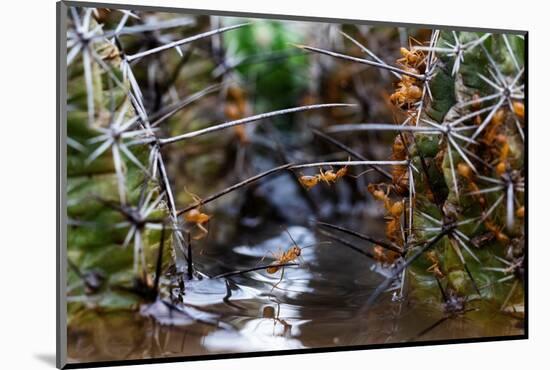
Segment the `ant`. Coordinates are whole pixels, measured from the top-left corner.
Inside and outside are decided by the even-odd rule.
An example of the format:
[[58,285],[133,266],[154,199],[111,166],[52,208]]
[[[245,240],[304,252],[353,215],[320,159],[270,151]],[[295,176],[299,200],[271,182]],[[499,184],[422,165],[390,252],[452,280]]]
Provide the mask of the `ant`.
[[318,175],[313,176],[303,175],[303,174],[299,177],[299,181],[302,186],[303,186],[308,190],[309,190],[314,187],[319,183],[319,179]]
[[524,103],[518,101],[514,101],[512,104],[512,107],[514,112],[519,118],[523,119],[524,117],[524,112],[525,110]]
[[[421,99],[423,94],[422,90],[418,85],[419,81],[415,78],[407,75],[403,75],[400,82],[397,84],[398,88],[390,97],[391,102],[401,108],[405,106],[410,107]],[[425,59],[424,53],[420,50],[414,49],[410,38],[409,43],[409,49],[402,47],[400,49],[401,58],[396,61],[401,64],[406,71],[417,75],[421,72],[419,70],[424,67]],[[413,39],[412,40],[421,45],[421,43]]]
[[302,186],[309,190],[314,187],[320,182],[325,182],[328,186],[332,183],[336,183],[340,179],[348,174],[348,165],[342,167],[335,172],[332,168],[329,170],[323,171],[322,167],[319,174],[312,176],[300,174],[299,181]]
[[[292,262],[297,259],[301,256],[301,249],[296,243],[287,250],[276,255],[275,256],[277,260],[272,263],[274,266],[267,267],[266,272],[269,274],[274,274],[284,267],[278,266],[279,265],[288,263]],[[282,279],[282,274],[281,277]]]
[[396,244],[401,245],[403,241],[401,220],[401,216],[404,211],[404,206],[403,201],[392,201],[389,196],[390,190],[394,187],[391,185],[386,185],[386,191],[384,192],[379,185],[370,184],[367,189],[377,201],[383,201],[385,209],[387,213],[386,220],[386,235],[389,240]]
[[424,53],[418,49],[410,50],[404,47],[400,47],[400,53],[403,57],[397,60],[397,62],[403,65],[408,66],[419,67],[424,61]]
[[440,279],[444,277],[445,276],[441,270],[440,268],[440,264],[439,259],[437,255],[437,252],[433,251],[429,251],[426,255],[427,260],[432,264],[426,271],[434,274],[434,276]]
[[399,217],[403,212],[403,202],[401,201],[392,202],[389,196],[390,191],[392,188],[391,184],[386,186],[386,192],[380,189],[380,185],[369,184],[367,188],[370,193],[372,194],[375,199],[384,202],[384,206],[386,210],[391,216],[395,217]]
[[[416,79],[408,76],[403,76],[402,81],[398,83],[398,88],[394,93],[390,95],[390,101],[394,104],[400,107],[409,106],[409,107],[418,101],[422,96],[422,89],[416,85]],[[409,72],[417,73],[418,71],[409,67]]]
[[487,200],[481,192],[479,187],[475,181],[475,175],[472,170],[470,166],[460,161],[457,166],[457,173],[466,180],[469,192],[473,196],[475,196],[477,201],[483,210],[487,204]]
[[516,211],[516,216],[519,218],[524,218],[525,216],[525,208],[526,207],[523,206],[519,207]]
[[504,109],[499,109],[494,115],[491,120],[491,124],[483,138],[483,142],[491,148],[491,153],[493,153],[496,162],[495,171],[498,176],[501,176],[508,171],[509,167],[508,159],[509,159],[511,153],[511,149],[508,137],[503,133],[501,128],[505,122],[506,116]]
[[[480,96],[477,92],[473,94],[472,99],[472,107],[473,111],[477,111],[481,110],[482,106],[481,102],[479,101],[481,98]],[[474,121],[475,125],[479,126],[480,124],[481,126],[482,121],[481,114],[480,116],[479,114],[475,116]]]
[[505,111],[502,109],[498,109],[495,113],[491,119],[490,124],[487,128],[486,132],[483,136],[483,140],[487,146],[492,146],[503,125],[505,121],[506,117]]
[[[228,87],[226,94],[226,100],[224,108],[224,113],[227,118],[231,120],[237,120],[246,116],[248,109],[248,104],[245,91],[237,85],[233,85]],[[241,144],[247,144],[250,140],[244,125],[236,125],[234,129],[235,134]]]
[[331,181],[332,183],[336,182],[337,178],[337,176],[332,169],[325,171],[322,170],[324,169],[320,169],[319,177],[319,181],[320,180],[324,182],[328,185],[330,185]]
[[[298,244],[286,228],[285,231],[289,237],[292,242],[292,246],[285,251],[281,251],[276,253],[271,252],[276,260],[271,263],[272,264],[265,269],[268,274],[274,274],[281,270],[281,275],[279,281],[273,286],[272,290],[276,288],[281,282],[284,276],[284,266],[280,266],[282,265],[293,262],[298,259],[304,260],[301,258],[302,250],[322,243],[318,243],[301,248]],[[266,257],[264,256],[262,260]]]
[[276,260],[270,266],[265,269],[268,274],[274,274],[281,270],[281,275],[279,281],[273,286],[272,290],[276,288],[281,282],[283,278],[284,274],[284,266],[279,266],[281,265],[293,262],[301,256],[302,250],[289,232],[285,228],[285,231],[288,235],[292,241],[293,245],[285,251],[278,252],[276,253],[272,253]]
[[[399,165],[392,165],[391,168],[392,181],[394,188],[397,194],[401,195],[408,194],[409,186],[409,172],[407,166]],[[408,150],[404,141],[404,139],[401,135],[397,135],[392,145],[392,152],[391,159],[397,161],[408,160]]]
[[373,249],[373,253],[374,259],[378,262],[383,265],[392,265],[400,256],[400,254],[394,251],[385,249],[381,246],[379,245],[375,245]]
[[510,152],[510,147],[508,142],[508,138],[503,134],[499,134],[495,136],[496,143],[499,144],[498,157],[498,162],[495,168],[495,171],[498,176],[502,176],[508,169],[508,164],[507,160],[509,156]]
[[473,237],[471,239],[471,244],[478,249],[489,243],[495,239],[495,233],[489,231]]
[[423,51],[420,50],[413,47],[412,42],[416,43],[418,45],[422,45],[422,43],[410,36],[409,41],[409,49],[402,47],[400,49],[400,53],[402,57],[396,61],[403,66],[408,67],[421,68],[424,64],[426,59]]
[[200,231],[200,233],[192,238],[198,240],[204,237],[208,234],[208,230],[203,226],[210,221],[211,217],[207,214],[202,212],[201,210],[202,199],[195,194],[191,193],[186,188],[185,190],[193,199],[198,206],[192,209],[183,215],[186,222],[194,224]]

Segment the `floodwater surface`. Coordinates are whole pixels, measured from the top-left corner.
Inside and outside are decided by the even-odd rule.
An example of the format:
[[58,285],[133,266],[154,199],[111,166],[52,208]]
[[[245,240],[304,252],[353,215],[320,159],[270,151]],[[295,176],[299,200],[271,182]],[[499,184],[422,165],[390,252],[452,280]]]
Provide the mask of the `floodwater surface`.
[[440,304],[431,302],[419,302],[407,297],[400,300],[393,299],[390,293],[384,294],[369,310],[364,309],[368,297],[384,278],[384,271],[373,267],[373,262],[353,250],[336,243],[329,244],[322,236],[304,226],[289,226],[285,228],[275,225],[260,235],[246,234],[221,247],[214,242],[207,241],[195,258],[196,266],[203,271],[212,271],[211,277],[227,271],[248,269],[271,263],[278,252],[292,246],[289,233],[297,244],[303,247],[298,266],[289,266],[272,274],[259,270],[224,278],[210,278],[206,276],[185,281],[185,294],[180,294],[178,286],[168,282],[168,296],[140,307],[139,311],[88,312],[89,319],[68,328],[69,362],[82,362],[214,354],[359,345],[446,339],[474,338],[523,334],[523,321],[504,314],[483,315],[484,305],[478,306],[478,310],[447,318]]

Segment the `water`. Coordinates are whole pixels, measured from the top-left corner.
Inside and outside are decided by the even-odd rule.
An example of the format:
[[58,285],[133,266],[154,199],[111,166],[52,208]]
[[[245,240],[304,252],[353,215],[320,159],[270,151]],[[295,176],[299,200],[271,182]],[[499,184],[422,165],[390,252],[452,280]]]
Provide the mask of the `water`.
[[[438,302],[416,302],[413,298],[394,303],[390,294],[384,295],[366,314],[361,312],[369,295],[384,278],[374,269],[370,260],[350,249],[338,244],[313,245],[322,241],[322,236],[307,227],[294,225],[286,227],[299,246],[315,246],[303,248],[299,267],[285,267],[283,279],[280,271],[272,275],[262,270],[234,276],[227,279],[213,279],[206,277],[186,282],[183,305],[177,302],[178,289],[175,283],[171,285],[173,302],[168,296],[151,304],[143,305],[139,311],[98,312],[92,311],[87,313],[89,319],[68,328],[69,362],[80,362],[259,351],[403,342],[413,340],[453,339],[523,334],[522,321],[503,314],[483,314],[492,307],[478,306],[479,310],[445,320],[432,330],[419,337],[421,332],[446,316]],[[237,269],[245,269],[272,262],[274,254],[293,245],[287,233],[277,222],[259,232],[236,235],[233,241],[220,245],[214,236],[203,242],[195,256],[196,265],[203,271],[210,271],[210,276]]]

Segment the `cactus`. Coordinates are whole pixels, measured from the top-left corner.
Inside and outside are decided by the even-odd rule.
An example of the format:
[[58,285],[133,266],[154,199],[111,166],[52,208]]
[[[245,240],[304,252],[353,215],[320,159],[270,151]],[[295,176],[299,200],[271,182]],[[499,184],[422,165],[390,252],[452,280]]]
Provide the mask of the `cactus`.
[[[126,54],[119,38],[123,35],[178,26],[191,23],[187,18],[157,22],[156,28],[146,24],[139,26],[125,26],[128,19],[137,16],[129,11],[122,11],[123,15],[113,26],[113,31],[103,32],[102,28],[110,21],[108,11],[103,9],[69,7],[70,25],[67,35],[68,92],[67,144],[68,148],[68,257],[69,263],[68,292],[69,311],[75,313],[86,307],[98,307],[115,309],[136,307],[141,303],[156,299],[160,293],[159,279],[168,265],[174,265],[178,271],[187,270],[189,279],[202,274],[193,270],[192,253],[188,240],[194,225],[204,230],[202,224],[208,221],[208,216],[198,210],[206,202],[193,194],[194,206],[181,210],[176,209],[176,198],[163,156],[163,148],[192,138],[272,117],[296,112],[347,105],[343,104],[320,104],[296,107],[259,114],[168,137],[162,137],[159,126],[191,103],[220,88],[211,85],[150,115],[132,65],[135,61],[173,49],[182,53],[181,48],[195,41],[247,26],[240,24],[214,29],[132,54]],[[252,177],[229,189],[233,190],[290,166],[284,165]]]
[[[104,38],[95,19],[100,13],[89,8],[81,12],[75,8],[70,8],[72,27],[68,33],[68,90],[67,147],[68,247],[68,299],[70,312],[77,313],[83,304],[114,309],[135,306],[139,299],[132,292],[141,289],[146,296],[153,287],[150,276],[160,240],[159,224],[148,220],[163,218],[168,209],[160,186],[150,179],[150,173],[143,163],[147,160],[147,153],[141,148],[131,147],[128,142],[146,131],[137,126],[138,116],[130,98],[130,83],[122,78],[120,52],[115,44]],[[131,13],[125,13],[122,24]]]
[[[386,92],[392,105],[405,117],[400,123],[338,123],[321,129],[319,121],[302,128],[350,154],[348,160],[291,162],[281,149],[279,153],[287,163],[246,178],[221,190],[209,181],[209,174],[221,171],[204,154],[214,148],[226,147],[228,142],[209,139],[212,133],[233,128],[243,147],[249,142],[248,134],[240,129],[248,124],[283,115],[321,109],[348,110],[352,105],[339,102],[288,107],[308,85],[287,71],[310,66],[305,56],[278,65],[275,76],[279,97],[264,93],[259,105],[264,113],[252,114],[243,99],[245,84],[235,74],[267,73],[268,67],[232,66],[226,63],[221,35],[227,33],[226,45],[240,44],[238,50],[248,55],[254,48],[254,32],[266,27],[278,37],[269,48],[282,48],[282,43],[301,41],[285,37],[278,23],[236,24],[223,27],[205,17],[162,19],[126,25],[136,14],[122,10],[115,16],[103,9],[70,7],[67,37],[68,93],[67,145],[68,253],[69,270],[67,294],[70,318],[85,317],[88,307],[118,310],[174,298],[171,290],[178,280],[180,294],[191,281],[226,278],[259,270],[276,271],[294,262],[301,253],[285,254],[274,263],[212,276],[194,263],[191,241],[208,236],[208,203],[280,171],[290,171],[311,203],[311,189],[322,183],[332,186],[351,174],[351,168],[368,166],[385,180],[368,184],[367,191],[384,211],[385,238],[377,238],[322,221],[317,224],[322,234],[365,255],[390,274],[371,295],[362,312],[366,312],[382,295],[401,302],[407,295],[437,308],[450,318],[484,307],[484,319],[496,310],[522,315],[524,307],[523,279],[525,246],[524,157],[524,41],[522,36],[433,30],[427,43],[411,43],[408,48],[401,48],[395,64],[388,64],[351,35],[341,34],[364,54],[357,56],[299,44],[297,51],[316,53],[383,70],[395,78],[395,90]],[[338,137],[357,132],[383,132],[392,135],[390,158],[370,158],[338,141]],[[209,125],[195,117],[191,104],[219,91],[228,102],[223,123]],[[201,173],[200,193],[174,175],[182,166]],[[366,240],[373,249],[367,252],[326,231],[327,227]],[[179,99],[179,69],[191,60],[188,73],[194,77],[184,99]],[[192,47],[201,41],[210,41],[214,55],[192,55]],[[147,34],[143,42],[134,43],[123,40],[127,34]],[[172,157],[184,157],[193,149],[199,160],[172,161]],[[144,87],[150,73],[163,74],[161,79]],[[195,33],[159,32],[188,26]],[[198,137],[206,149],[186,144]],[[320,171],[312,176],[300,174],[310,167]],[[178,65],[177,70],[157,72],[167,65]],[[222,83],[210,85],[212,75]],[[211,111],[209,118],[221,118]],[[339,115],[339,122],[350,117]],[[181,202],[190,204],[180,209]]]
[[[379,252],[376,256],[381,263],[394,265],[396,271],[374,292],[369,301],[370,305],[387,289],[400,289],[393,298],[402,298],[405,282],[409,282],[411,294],[425,302],[444,302],[443,309],[447,314],[459,314],[481,301],[503,311],[522,315],[524,307],[523,280],[525,243],[524,232],[524,110],[523,76],[524,68],[524,39],[520,36],[435,30],[432,35],[428,46],[420,44],[402,49],[397,68],[386,64],[378,58],[363,59],[309,46],[301,46],[307,50],[388,70],[398,76],[398,84],[390,99],[408,118],[401,124],[350,124],[335,126],[328,130],[333,133],[365,131],[387,131],[397,133],[392,149],[393,159],[407,160],[407,165],[392,165],[390,183],[372,184],[368,187],[374,198],[383,201],[389,218],[386,227],[387,237],[400,248],[401,253],[377,247]],[[350,36],[344,35],[372,56],[371,52]],[[452,300],[461,302],[460,307],[448,303]]]

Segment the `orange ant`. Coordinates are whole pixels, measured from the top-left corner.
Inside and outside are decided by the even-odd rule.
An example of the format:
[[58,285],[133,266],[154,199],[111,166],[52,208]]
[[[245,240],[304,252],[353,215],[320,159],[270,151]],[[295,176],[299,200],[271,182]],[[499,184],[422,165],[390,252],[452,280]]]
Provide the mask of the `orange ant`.
[[337,177],[333,170],[331,169],[332,170],[323,171],[323,169],[320,169],[320,174],[318,175],[320,180],[325,182],[326,184],[330,185],[331,181],[332,183],[336,182],[337,178]]
[[506,172],[507,168],[507,159],[509,155],[510,149],[507,137],[504,135],[500,134],[496,136],[496,142],[500,144],[499,157],[499,162],[495,169],[497,175],[501,176]]
[[191,193],[186,188],[185,190],[194,200],[199,205],[191,210],[184,214],[184,220],[195,225],[201,232],[192,239],[198,240],[201,239],[208,234],[208,230],[203,226],[210,221],[211,217],[208,214],[201,212],[200,208],[201,208],[202,199],[195,194]]
[[302,186],[303,186],[308,190],[309,190],[317,185],[319,181],[319,179],[318,175],[313,176],[303,175],[303,174],[299,177],[299,181]]
[[400,49],[400,53],[403,58],[397,59],[397,62],[402,65],[408,67],[420,68],[424,64],[425,60],[425,56],[423,50],[415,49],[412,44],[413,42],[418,45],[422,45],[422,43],[410,36],[409,41],[409,49],[402,47]]
[[470,166],[462,162],[457,165],[457,171],[459,174],[461,176],[465,178],[470,181],[473,181],[473,172]]
[[512,103],[513,110],[516,115],[520,118],[523,119],[524,117],[524,112],[525,110],[524,103],[516,101]]
[[[301,249],[296,243],[287,250],[276,255],[276,261],[272,264],[279,265],[289,263],[294,261],[301,256]],[[273,274],[280,270],[282,266],[271,266],[266,269],[266,273]]]
[[[476,111],[480,110],[482,106],[481,107],[481,102],[479,102],[480,98],[480,96],[478,93],[474,93],[474,94],[472,97],[473,102],[472,107],[473,110]],[[482,122],[481,115],[477,115],[474,120],[474,123],[479,126]]]
[[510,239],[507,235],[502,232],[503,227],[499,227],[492,222],[488,220],[487,219],[484,223],[485,227],[494,235],[498,242],[507,243],[511,240]]
[[375,245],[373,249],[373,255],[375,260],[380,263],[384,265],[390,265],[394,263],[400,256],[399,254],[394,251],[384,249],[383,247],[379,245]]
[[386,192],[378,188],[378,186],[371,183],[368,187],[368,191],[372,194],[375,199],[384,202],[384,206],[389,215],[393,217],[400,217],[404,209],[403,202],[401,201],[392,202],[389,197],[389,193],[392,187],[387,185]]
[[348,167],[347,165],[337,170],[336,175],[336,180],[337,180],[342,178],[348,174]]
[[323,181],[328,184],[337,182],[340,179],[347,175],[348,171],[348,167],[344,166],[339,169],[335,172],[331,168],[331,170],[324,171],[320,169],[319,179]]
[[[242,114],[237,104],[236,104],[232,102],[227,102],[224,108],[224,113],[227,118],[231,120],[236,120],[242,118]],[[235,126],[238,127],[242,127],[240,126]]]
[[426,254],[426,256],[427,260],[432,264],[426,271],[433,273],[437,278],[443,278],[444,276],[443,272],[441,271],[439,263],[439,259],[436,252],[435,251],[431,251]]
[[[266,268],[266,272],[269,274],[274,274],[281,270],[281,276],[278,282],[273,286],[272,290],[278,286],[282,280],[284,275],[284,266],[280,266],[288,263],[292,263],[298,259],[304,260],[301,258],[302,250],[308,248],[318,245],[324,244],[325,242],[309,245],[302,248],[298,246],[298,244],[291,235],[288,230],[284,229],[292,242],[292,246],[285,251],[281,251],[277,253],[272,253],[275,259],[271,264],[271,265]],[[266,257],[264,256],[262,260]]]
[[250,142],[250,140],[246,131],[246,129],[245,125],[236,125],[238,126],[234,126],[234,130],[237,137],[242,144],[246,144]]
[[[391,168],[392,182],[394,186],[395,190],[397,194],[402,195],[408,194],[409,180],[409,172],[407,166],[401,165],[392,165]],[[405,144],[401,135],[397,135],[392,145],[392,152],[391,159],[397,161],[406,160],[408,155],[407,149]]]
[[375,260],[381,263],[385,263],[388,262],[387,257],[385,253],[385,251],[382,246],[376,245],[375,245],[373,249],[373,253],[374,257]]
[[418,50],[410,50],[404,47],[400,47],[400,53],[402,56],[402,58],[398,59],[397,58],[397,62],[403,65],[410,66],[418,67],[419,66],[424,62],[424,54],[422,51]]
[[[243,89],[237,86],[230,86],[227,90],[226,102],[224,109],[224,113],[227,118],[231,120],[237,120],[243,118],[246,114],[248,109],[247,104],[246,95]],[[234,131],[237,137],[242,144],[245,144],[249,142],[249,138],[244,125],[238,125],[234,127]]]
[[281,270],[281,276],[278,282],[273,286],[272,290],[278,286],[282,280],[284,275],[284,266],[279,266],[285,264],[290,263],[296,260],[301,257],[302,250],[289,232],[285,228],[285,231],[288,235],[292,241],[293,245],[285,251],[283,251],[276,253],[271,253],[275,256],[275,261],[270,266],[265,269],[268,274],[274,274]]
[[386,237],[391,241],[396,244],[401,245],[403,244],[403,239],[401,231],[402,231],[402,227],[400,219],[397,217],[393,217],[393,216],[387,221],[386,226]]
[[375,199],[384,203],[384,207],[387,213],[386,221],[386,236],[389,240],[398,245],[402,245],[402,232],[401,234],[402,227],[400,218],[404,211],[404,206],[403,201],[398,201],[392,202],[389,196],[389,192],[394,187],[388,184],[385,192],[379,188],[379,185],[370,184],[367,189],[372,194]]
[[500,109],[496,111],[491,120],[490,125],[487,129],[486,133],[484,135],[484,142],[488,145],[492,145],[496,138],[498,134],[499,129],[503,124],[505,120],[505,113],[503,109]]
[[457,165],[457,170],[458,174],[466,179],[469,191],[473,194],[477,194],[476,198],[481,207],[485,208],[487,202],[483,194],[479,193],[480,189],[474,180],[474,174],[470,166],[462,162]]
[[319,174],[312,176],[302,174],[299,178],[299,183],[303,186],[308,190],[314,187],[320,182],[322,181],[329,185],[336,182],[348,174],[348,169],[347,165],[342,167],[335,172],[333,169],[323,171],[322,167]]
[[400,107],[406,106],[410,106],[418,101],[422,96],[422,90],[419,86],[415,85],[416,79],[404,75],[402,81],[398,83],[398,88],[394,93],[390,95],[390,101],[394,104]]
[[522,206],[516,210],[516,216],[519,218],[524,218],[525,216],[525,208],[526,207]]
[[[418,85],[419,81],[415,78],[407,75],[403,75],[400,82],[397,84],[398,88],[390,97],[390,101],[394,104],[402,108],[405,106],[409,107],[421,99],[423,94],[422,90]],[[419,69],[423,66],[425,59],[423,51],[413,49],[411,40],[421,45],[421,43],[413,39],[409,39],[409,49],[402,47],[400,49],[401,58],[396,61],[403,66],[406,71],[416,74],[420,74]]]

